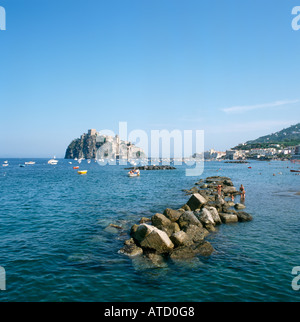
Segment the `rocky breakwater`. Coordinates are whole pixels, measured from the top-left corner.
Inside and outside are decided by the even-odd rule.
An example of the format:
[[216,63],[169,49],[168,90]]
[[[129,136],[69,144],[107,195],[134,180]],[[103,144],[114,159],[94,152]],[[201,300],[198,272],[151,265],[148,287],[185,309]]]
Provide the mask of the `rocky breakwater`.
[[[214,252],[214,248],[206,238],[211,233],[216,231],[216,226],[224,224],[249,221],[252,220],[252,215],[240,210],[245,208],[244,205],[231,201],[226,201],[227,195],[238,194],[230,178],[224,177],[210,177],[196,183],[196,186],[189,190],[185,191],[191,195],[187,203],[179,209],[165,209],[163,213],[157,213],[150,218],[143,217],[138,224],[132,225],[130,233],[130,238],[124,242],[124,246],[120,249],[120,253],[133,257],[139,256],[151,261],[154,267],[165,267],[168,260],[185,260],[200,256],[209,256]],[[223,189],[221,196],[217,191],[217,187],[220,183]]]
[[126,170],[131,170],[135,169],[142,170],[176,170],[176,168],[172,166],[168,165],[144,165],[146,166],[141,166],[135,167],[123,168]]

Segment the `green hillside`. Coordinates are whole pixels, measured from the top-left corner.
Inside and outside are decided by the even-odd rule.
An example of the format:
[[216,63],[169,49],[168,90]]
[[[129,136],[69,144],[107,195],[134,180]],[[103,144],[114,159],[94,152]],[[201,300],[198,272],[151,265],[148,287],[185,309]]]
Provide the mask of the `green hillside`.
[[300,143],[300,123],[297,124],[282,130],[259,138],[254,140],[248,141],[243,145],[240,145],[234,148],[235,149],[247,150],[253,148],[263,148],[274,147],[274,145],[280,145],[281,147],[294,146],[299,145]]

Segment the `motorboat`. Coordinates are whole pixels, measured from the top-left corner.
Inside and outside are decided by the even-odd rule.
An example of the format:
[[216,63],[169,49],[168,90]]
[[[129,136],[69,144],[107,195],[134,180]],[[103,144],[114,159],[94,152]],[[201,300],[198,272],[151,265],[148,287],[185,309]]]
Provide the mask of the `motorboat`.
[[6,163],[1,166],[6,167],[10,164]]
[[74,166],[73,169],[79,169],[79,166]]
[[53,165],[57,165],[58,161],[59,160],[56,160],[55,156],[54,158],[49,160],[48,163],[49,164]]

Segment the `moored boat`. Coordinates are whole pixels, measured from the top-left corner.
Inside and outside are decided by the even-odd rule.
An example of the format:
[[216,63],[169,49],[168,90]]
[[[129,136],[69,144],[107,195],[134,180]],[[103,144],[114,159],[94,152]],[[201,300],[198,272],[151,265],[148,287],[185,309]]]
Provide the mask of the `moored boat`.
[[33,165],[37,162],[31,161],[27,162],[25,162],[25,165]]
[[49,160],[48,163],[49,164],[53,165],[57,165],[58,161],[59,160],[56,160],[55,156],[54,158]]
[[78,171],[79,176],[80,175],[84,175],[87,174],[87,170],[82,170]]
[[292,170],[291,168],[290,172],[296,172],[300,173],[300,170]]

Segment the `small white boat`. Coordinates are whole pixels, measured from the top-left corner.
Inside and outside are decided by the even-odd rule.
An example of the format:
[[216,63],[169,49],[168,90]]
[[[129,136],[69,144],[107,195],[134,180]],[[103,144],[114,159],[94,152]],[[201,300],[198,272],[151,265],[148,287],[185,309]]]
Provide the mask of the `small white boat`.
[[49,164],[53,165],[57,165],[58,161],[59,160],[56,160],[55,156],[54,158],[49,160],[48,163]]
[[6,167],[9,165],[9,164],[6,163],[1,166]]
[[132,170],[128,172],[128,176],[131,177],[139,177],[140,175],[140,171],[137,169],[133,170]]
[[33,165],[37,162],[31,161],[27,162],[25,162],[25,165]]
[[8,164],[8,163],[7,159],[5,162],[4,160],[4,164]]

